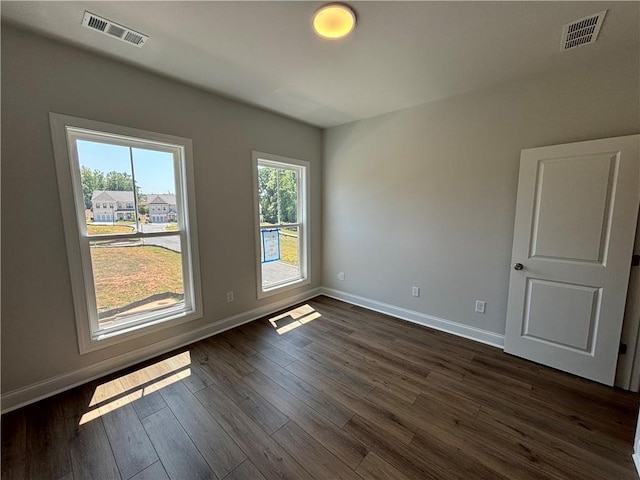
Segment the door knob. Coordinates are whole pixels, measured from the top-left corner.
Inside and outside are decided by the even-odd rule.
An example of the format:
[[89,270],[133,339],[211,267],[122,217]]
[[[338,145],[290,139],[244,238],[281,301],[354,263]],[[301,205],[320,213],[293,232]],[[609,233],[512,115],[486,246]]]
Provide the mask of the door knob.
[[513,266],[514,270],[521,271],[519,270],[523,270],[524,267],[522,263],[515,263]]

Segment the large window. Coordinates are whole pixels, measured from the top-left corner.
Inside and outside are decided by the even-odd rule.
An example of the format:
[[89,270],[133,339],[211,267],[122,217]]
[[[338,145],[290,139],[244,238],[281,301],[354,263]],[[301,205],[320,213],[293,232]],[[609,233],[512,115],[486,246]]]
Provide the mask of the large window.
[[[81,352],[89,351],[173,323],[201,317],[201,306],[197,250],[190,140],[55,114],[50,115],[74,298],[75,311]],[[159,199],[172,205],[175,213],[170,219],[165,215],[155,219],[149,214],[148,204]]]
[[258,262],[258,298],[309,283],[308,233],[308,179],[309,162],[256,152],[253,152],[256,236],[256,251]]

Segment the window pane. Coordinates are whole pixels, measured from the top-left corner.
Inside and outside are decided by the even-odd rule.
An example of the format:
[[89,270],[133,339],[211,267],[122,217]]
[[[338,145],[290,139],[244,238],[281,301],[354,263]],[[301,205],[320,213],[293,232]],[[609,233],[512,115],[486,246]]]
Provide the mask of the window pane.
[[288,227],[290,228],[272,229],[261,229],[262,288],[267,288],[298,279],[301,277],[299,260],[299,231],[298,227]]
[[111,241],[91,241],[91,254],[99,324],[101,330],[139,319],[142,314],[156,313],[165,309],[184,306],[184,285],[180,236],[174,235],[141,240]]
[[298,172],[295,170],[258,165],[258,189],[261,225],[270,225],[292,223],[297,223],[298,203]]
[[176,195],[176,181],[173,155],[171,153],[136,148],[132,149],[135,178],[139,193],[140,226],[143,232],[153,232],[178,230],[178,213]]
[[88,235],[120,234],[133,233],[136,228],[136,216],[134,200],[134,189],[129,150],[127,147],[85,140],[77,140],[77,146]]

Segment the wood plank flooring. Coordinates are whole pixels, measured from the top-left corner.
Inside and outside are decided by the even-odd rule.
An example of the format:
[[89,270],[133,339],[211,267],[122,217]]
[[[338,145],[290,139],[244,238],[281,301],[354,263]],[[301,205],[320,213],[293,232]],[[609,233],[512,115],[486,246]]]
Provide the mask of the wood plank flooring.
[[2,416],[2,480],[19,479],[214,479],[219,480],[310,479],[397,480],[418,479],[638,479],[631,457],[640,396],[594,383],[504,354],[498,349],[408,323],[322,296],[309,302],[224,333]]

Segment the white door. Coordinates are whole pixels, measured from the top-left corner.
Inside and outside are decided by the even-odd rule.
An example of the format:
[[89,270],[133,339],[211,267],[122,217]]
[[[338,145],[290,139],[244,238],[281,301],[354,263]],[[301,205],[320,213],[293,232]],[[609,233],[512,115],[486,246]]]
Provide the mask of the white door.
[[637,218],[640,193],[640,135],[629,136],[522,150],[521,156],[505,339],[505,352],[606,384],[612,385],[614,381]]

